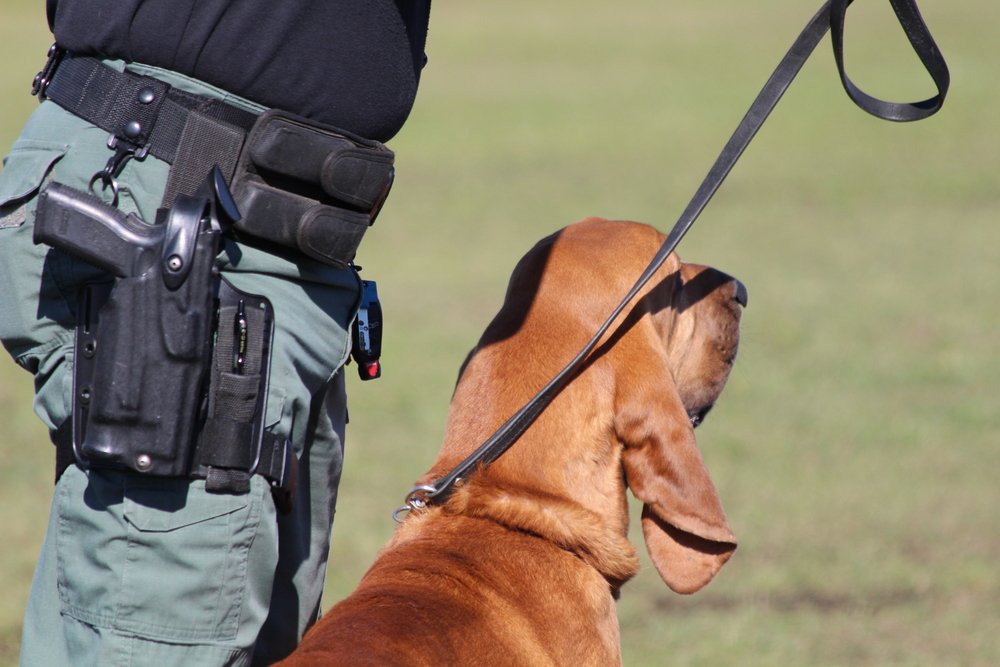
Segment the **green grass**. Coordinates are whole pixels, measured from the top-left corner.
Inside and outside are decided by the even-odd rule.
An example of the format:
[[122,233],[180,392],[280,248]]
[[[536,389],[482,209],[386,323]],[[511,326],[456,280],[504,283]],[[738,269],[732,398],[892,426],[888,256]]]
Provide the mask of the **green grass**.
[[[689,599],[669,594],[649,566],[624,590],[620,608],[625,664],[643,665],[1000,665],[1000,410],[1000,228],[1000,145],[994,26],[1000,24],[1000,8],[983,0],[923,1],[923,12],[952,68],[953,90],[943,113],[924,123],[893,126],[855,109],[840,89],[827,43],[823,43],[681,249],[683,257],[716,265],[740,277],[751,289],[740,360],[720,405],[698,435],[742,546],[711,587]],[[441,3],[432,19],[428,67],[411,121],[391,145],[398,153],[398,186],[358,258],[368,276],[378,279],[386,313],[385,378],[375,383],[351,382],[351,426],[328,585],[330,602],[348,593],[394,527],[388,515],[436,453],[454,377],[462,358],[500,302],[512,264],[539,237],[588,214],[635,219],[669,228],[759,88],[815,7],[792,0],[594,3],[513,1]],[[5,358],[0,363],[0,503],[5,517],[0,566],[7,590],[0,604],[0,664],[15,662],[19,620],[44,527],[50,493],[51,451],[30,407],[31,378]],[[874,94],[916,100],[933,92],[883,3],[856,3],[848,18],[848,67],[857,83]],[[49,42],[38,2],[7,0],[0,12],[0,142],[8,146],[32,106],[25,92]]]

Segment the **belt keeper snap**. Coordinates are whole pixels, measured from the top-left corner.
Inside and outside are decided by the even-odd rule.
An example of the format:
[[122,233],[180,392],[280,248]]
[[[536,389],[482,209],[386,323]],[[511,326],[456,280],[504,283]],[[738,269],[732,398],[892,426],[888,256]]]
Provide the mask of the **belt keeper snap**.
[[134,120],[126,123],[123,130],[124,136],[129,139],[134,140],[138,138],[142,135],[142,124],[139,122]]
[[137,95],[138,101],[142,104],[149,104],[156,100],[156,93],[152,87],[147,86],[140,89]]

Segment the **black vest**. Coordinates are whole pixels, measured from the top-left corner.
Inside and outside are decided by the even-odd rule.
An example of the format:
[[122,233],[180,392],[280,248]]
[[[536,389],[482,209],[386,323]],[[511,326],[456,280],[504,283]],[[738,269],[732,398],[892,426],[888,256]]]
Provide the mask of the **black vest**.
[[73,52],[152,65],[185,74],[266,106],[279,108],[383,142],[399,131],[412,107],[423,62],[430,0],[47,0],[48,20],[59,45]]

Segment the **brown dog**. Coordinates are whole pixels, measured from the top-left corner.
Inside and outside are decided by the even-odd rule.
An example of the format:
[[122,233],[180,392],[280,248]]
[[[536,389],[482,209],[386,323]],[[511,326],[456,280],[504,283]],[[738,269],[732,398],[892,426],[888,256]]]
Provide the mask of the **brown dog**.
[[[696,444],[693,428],[716,401],[730,372],[737,349],[739,318],[747,295],[741,283],[711,268],[681,263],[673,254],[596,350],[587,365],[512,448],[496,462],[470,476],[445,504],[411,512],[352,594],[322,617],[285,665],[415,666],[470,665],[617,665],[621,662],[615,601],[619,588],[638,571],[638,558],[627,538],[626,486],[644,503],[642,523],[647,549],[661,577],[675,592],[693,593],[709,582],[737,546]],[[419,482],[428,483],[453,469],[570,360],[611,312],[662,243],[664,237],[650,226],[589,218],[543,240],[520,261],[511,279],[505,303],[466,362],[452,401],[445,441],[436,463]]]

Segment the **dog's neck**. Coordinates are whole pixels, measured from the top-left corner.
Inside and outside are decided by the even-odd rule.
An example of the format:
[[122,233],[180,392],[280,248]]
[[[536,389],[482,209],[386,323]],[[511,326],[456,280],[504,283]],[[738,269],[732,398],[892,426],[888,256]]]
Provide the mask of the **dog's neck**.
[[569,500],[555,496],[541,497],[536,490],[526,491],[506,483],[502,489],[471,480],[458,489],[443,508],[444,514],[458,514],[492,521],[509,529],[534,534],[573,554],[592,567],[605,578],[616,596],[620,587],[639,571],[639,562],[635,549],[625,536],[612,530],[600,516]]

